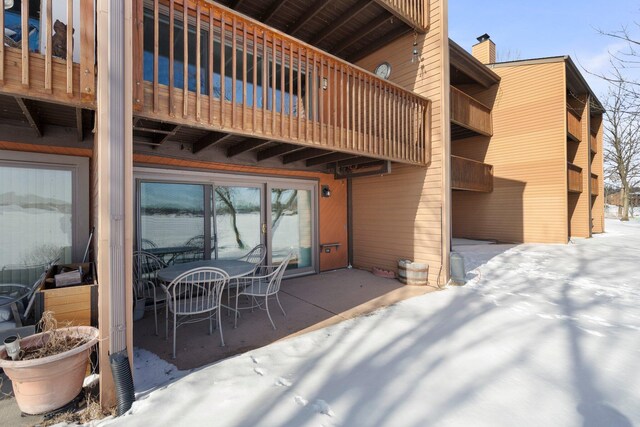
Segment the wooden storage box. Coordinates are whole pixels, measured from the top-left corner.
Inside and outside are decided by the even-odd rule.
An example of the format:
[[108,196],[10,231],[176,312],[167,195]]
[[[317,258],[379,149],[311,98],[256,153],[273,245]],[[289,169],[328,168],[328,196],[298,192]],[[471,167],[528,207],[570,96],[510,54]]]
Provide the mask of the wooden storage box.
[[[45,311],[52,311],[60,327],[69,322],[74,326],[98,326],[97,322],[98,316],[97,308],[98,296],[98,286],[95,280],[96,275],[93,263],[85,263],[81,264],[74,264],[54,265],[47,273],[44,285],[36,295],[35,302],[35,321],[39,321]],[[61,272],[70,269],[76,269],[80,266],[83,268],[82,284],[59,288],[56,288],[54,277]]]

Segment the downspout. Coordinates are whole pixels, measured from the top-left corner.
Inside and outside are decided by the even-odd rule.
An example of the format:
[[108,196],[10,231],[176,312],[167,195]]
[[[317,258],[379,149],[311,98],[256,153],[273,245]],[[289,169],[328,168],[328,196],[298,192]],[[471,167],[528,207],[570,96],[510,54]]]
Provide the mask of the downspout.
[[348,268],[351,268],[353,265],[353,206],[352,183],[352,178],[347,178],[347,229],[348,239],[347,243],[348,249]]

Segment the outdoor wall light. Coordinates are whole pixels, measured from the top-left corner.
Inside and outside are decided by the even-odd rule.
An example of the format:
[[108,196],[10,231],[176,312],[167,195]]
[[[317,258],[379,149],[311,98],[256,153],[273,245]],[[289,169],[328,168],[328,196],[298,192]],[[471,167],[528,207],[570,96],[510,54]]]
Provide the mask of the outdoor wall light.
[[322,88],[323,90],[327,90],[328,88],[328,79],[325,77],[323,77],[322,82]]
[[9,9],[13,7],[14,5],[14,0],[4,0],[4,9]]
[[327,185],[322,185],[322,189],[321,191],[322,197],[330,197],[331,195],[331,191],[329,186]]

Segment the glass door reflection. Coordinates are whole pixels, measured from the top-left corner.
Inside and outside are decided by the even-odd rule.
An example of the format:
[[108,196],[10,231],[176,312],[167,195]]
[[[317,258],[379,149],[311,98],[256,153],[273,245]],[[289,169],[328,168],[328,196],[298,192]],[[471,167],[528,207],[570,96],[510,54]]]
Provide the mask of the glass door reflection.
[[205,259],[205,186],[198,184],[166,183],[157,182],[140,182],[140,248],[157,256],[167,263],[179,263]]
[[291,252],[293,256],[287,270],[297,272],[314,271],[314,217],[313,212],[314,206],[312,197],[313,193],[312,189],[298,188],[289,188],[287,186],[270,187],[270,202],[271,260],[272,264],[277,265]]
[[214,238],[214,250],[211,257],[223,259],[234,259],[243,256],[256,246],[262,243],[263,214],[262,205],[262,187],[230,186],[216,186],[214,190],[214,221],[212,221],[212,234]]

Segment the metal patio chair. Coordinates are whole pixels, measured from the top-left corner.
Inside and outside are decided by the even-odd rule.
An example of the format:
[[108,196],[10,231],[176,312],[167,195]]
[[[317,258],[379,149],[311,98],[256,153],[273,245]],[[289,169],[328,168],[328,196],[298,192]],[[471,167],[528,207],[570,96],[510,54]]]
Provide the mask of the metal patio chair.
[[[245,287],[239,290],[236,296],[235,315],[235,320],[234,325],[237,326],[237,320],[240,309],[251,309],[258,308],[266,311],[269,319],[274,329],[276,329],[269,310],[269,299],[274,296],[284,316],[287,316],[279,300],[278,294],[280,290],[281,282],[286,269],[292,257],[290,252],[279,266],[266,266],[260,267],[253,277],[249,278],[248,283]],[[251,303],[249,307],[239,307],[238,302],[242,295],[249,297]]]
[[165,302],[166,298],[165,293],[160,289],[158,289],[159,282],[157,276],[157,271],[167,266],[161,259],[150,253],[143,251],[136,251],[134,254],[134,262],[133,266],[134,270],[134,291],[136,298],[152,299],[153,305],[156,335],[158,334],[157,305]]
[[220,269],[209,267],[203,267],[190,270],[178,276],[167,286],[161,285],[165,292],[167,300],[166,309],[166,339],[168,339],[169,323],[169,313],[173,313],[173,358],[176,358],[176,352],[177,328],[182,325],[209,319],[209,334],[212,334],[214,315],[220,333],[221,345],[224,346],[224,341],[220,316],[221,299],[222,293],[229,280],[228,274]]
[[233,283],[230,283],[228,287],[227,298],[227,304],[230,308],[231,294],[232,288],[236,294],[243,288],[250,283],[251,279],[255,274],[258,268],[264,263],[267,253],[265,244],[259,244],[253,248],[246,254],[235,260],[247,262],[254,264],[255,268],[252,272],[243,277],[237,278],[233,280]]

